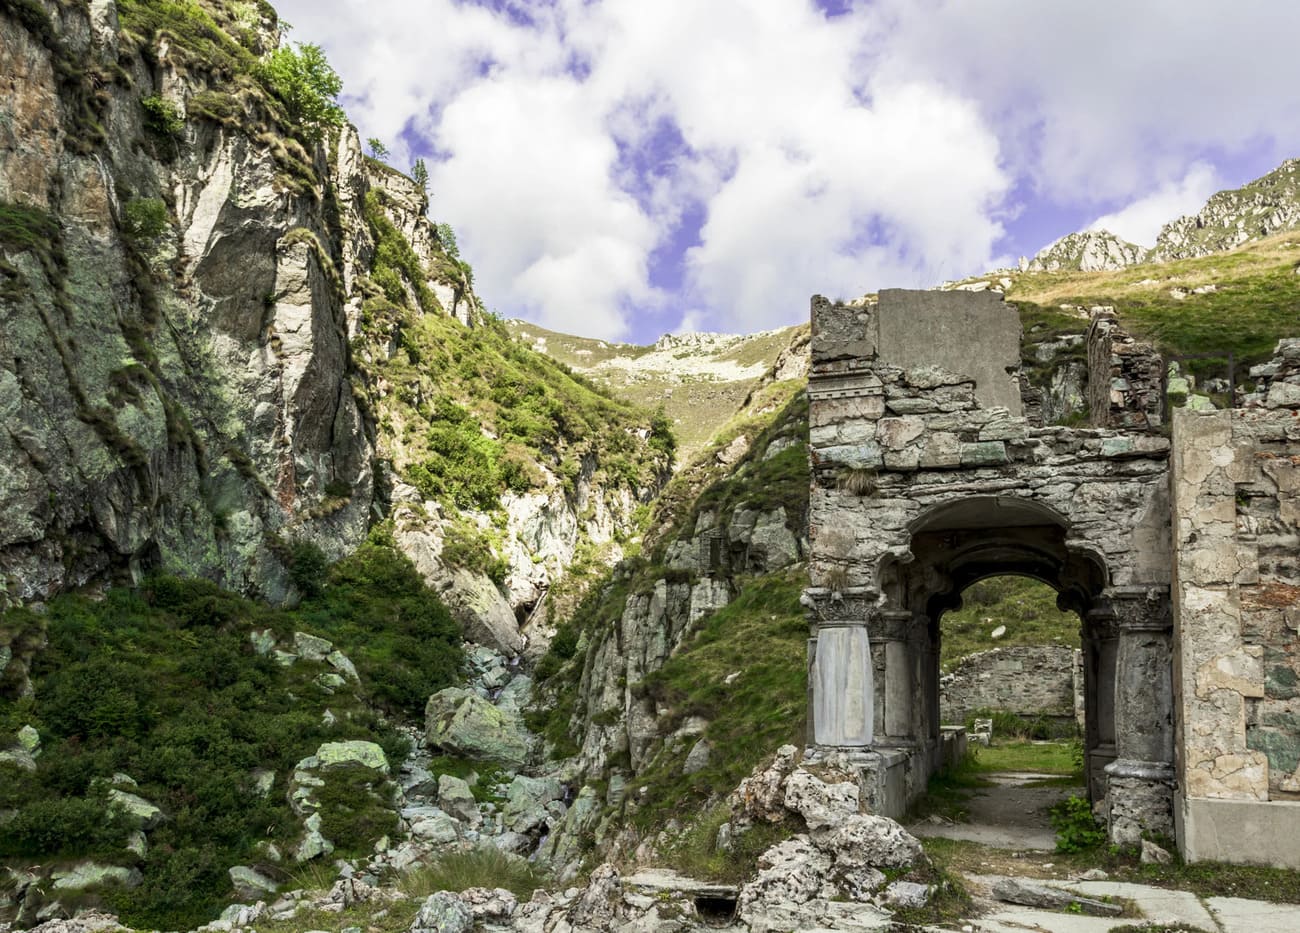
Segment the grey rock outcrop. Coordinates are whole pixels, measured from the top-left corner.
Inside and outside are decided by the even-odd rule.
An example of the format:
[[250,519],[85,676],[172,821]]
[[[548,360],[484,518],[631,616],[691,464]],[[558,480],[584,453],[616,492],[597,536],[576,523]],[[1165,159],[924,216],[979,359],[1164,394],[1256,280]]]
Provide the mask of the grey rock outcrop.
[[1145,261],[1149,250],[1124,240],[1107,230],[1091,230],[1070,234],[1057,240],[1039,252],[1028,264],[1027,269],[1032,272],[1077,271],[1090,272],[1116,270]]
[[1198,213],[1174,220],[1162,227],[1151,255],[1158,260],[1186,259],[1231,249],[1300,226],[1300,159],[1290,159],[1271,172],[1237,189],[1221,191],[1213,195]]
[[491,761],[517,770],[526,762],[529,750],[527,736],[518,710],[513,707],[498,706],[470,691],[462,688],[447,688],[431,696],[426,707],[426,739],[431,746],[475,760]]

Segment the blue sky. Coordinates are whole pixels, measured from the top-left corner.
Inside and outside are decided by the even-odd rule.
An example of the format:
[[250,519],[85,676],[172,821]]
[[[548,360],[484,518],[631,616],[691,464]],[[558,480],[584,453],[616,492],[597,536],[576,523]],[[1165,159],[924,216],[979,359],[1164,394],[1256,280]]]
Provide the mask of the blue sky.
[[1300,5],[1259,0],[1093,0],[1086,4],[998,0],[344,0],[278,0],[294,40],[321,43],[345,81],[344,104],[363,136],[383,139],[400,169],[424,156],[432,175],[432,217],[453,224],[483,300],[496,312],[571,333],[644,342],[676,330],[754,331],[805,320],[811,293],[847,298],[889,286],[922,286],[1012,263],[1061,235],[1100,223],[1135,241],[1151,243],[1161,223],[1197,209],[1213,191],[1242,184],[1300,152],[1300,60],[1293,50]]

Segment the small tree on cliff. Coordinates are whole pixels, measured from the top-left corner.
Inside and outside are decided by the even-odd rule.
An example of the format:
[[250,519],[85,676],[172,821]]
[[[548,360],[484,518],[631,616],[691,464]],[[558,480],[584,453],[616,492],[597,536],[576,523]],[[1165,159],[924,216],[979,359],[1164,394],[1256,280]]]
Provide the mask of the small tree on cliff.
[[319,139],[326,128],[343,125],[345,114],[336,100],[342,88],[342,80],[328,62],[319,46],[312,44],[299,44],[295,47],[284,46],[274,51],[262,66],[262,78],[271,91],[281,100],[292,123],[310,139]]

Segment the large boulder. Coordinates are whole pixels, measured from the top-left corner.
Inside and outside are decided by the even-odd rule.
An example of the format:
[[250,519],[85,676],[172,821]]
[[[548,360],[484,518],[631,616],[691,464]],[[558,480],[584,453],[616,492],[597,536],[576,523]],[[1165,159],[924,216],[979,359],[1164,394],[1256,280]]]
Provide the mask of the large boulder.
[[818,845],[833,855],[838,867],[902,868],[910,865],[923,855],[921,843],[898,823],[888,817],[858,813],[847,817],[844,821],[825,832],[815,836]]
[[799,835],[773,846],[758,858],[759,874],[741,889],[738,900],[738,908],[742,919],[760,905],[787,904],[802,904],[814,899],[833,897],[837,893],[831,880],[832,858],[815,846],[807,836]]
[[443,774],[438,779],[438,787],[437,799],[440,808],[453,818],[474,828],[482,823],[482,816],[469,784],[464,780],[451,774]]
[[548,817],[547,805],[563,798],[563,788],[558,780],[526,777],[521,775],[514,778],[507,791],[507,799],[502,812],[505,829],[525,835],[543,825]]
[[797,765],[800,751],[793,745],[786,745],[779,748],[771,764],[757,767],[752,774],[741,782],[734,796],[734,805],[740,812],[740,824],[753,821],[777,823],[787,818],[788,812],[785,807],[786,781]]
[[528,741],[519,711],[513,707],[498,707],[468,690],[460,688],[447,688],[430,697],[426,707],[426,737],[429,745],[473,760],[491,761],[511,769],[521,768],[528,756]]
[[348,765],[358,765],[384,775],[389,774],[389,764],[381,747],[375,743],[361,740],[326,743],[319,746],[315,756],[321,768],[327,769]]

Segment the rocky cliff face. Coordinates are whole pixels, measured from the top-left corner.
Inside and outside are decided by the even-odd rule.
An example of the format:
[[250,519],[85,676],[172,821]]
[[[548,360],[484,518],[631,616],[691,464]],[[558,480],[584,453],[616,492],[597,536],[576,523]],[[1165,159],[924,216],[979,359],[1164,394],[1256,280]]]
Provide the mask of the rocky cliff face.
[[[0,194],[5,287],[1,373],[5,412],[0,560],[9,598],[32,599],[58,589],[162,566],[203,574],[235,589],[259,588],[283,597],[287,585],[272,541],[291,538],[313,541],[335,557],[360,540],[368,523],[373,484],[373,436],[348,384],[347,287],[366,266],[372,246],[362,236],[343,244],[334,233],[359,216],[355,181],[365,182],[355,133],[344,133],[333,153],[276,142],[302,175],[319,180],[308,195],[296,191],[273,147],[210,120],[188,120],[182,133],[165,141],[151,136],[140,100],[153,90],[179,110],[219,85],[219,75],[199,71],[162,36],[149,43],[122,34],[113,3],[96,3],[93,11],[76,5],[7,4],[0,19],[0,58],[14,83],[0,104]],[[328,487],[347,491],[327,514],[319,514]]]
[[[0,69],[8,86],[0,102],[0,458],[0,564],[6,601],[26,601],[94,581],[130,580],[153,568],[206,576],[229,588],[284,600],[295,549],[312,544],[334,559],[354,548],[400,502],[398,537],[475,634],[511,651],[521,645],[515,614],[529,611],[581,542],[607,543],[631,532],[631,514],[661,483],[671,454],[652,448],[650,418],[593,392],[538,355],[514,346],[473,295],[471,269],[445,248],[425,214],[428,197],[411,180],[363,156],[353,127],[315,137],[298,130],[258,76],[257,61],[280,40],[274,13],[264,4],[153,5],[131,0],[78,3],[7,0],[0,4]],[[530,433],[501,428],[512,399],[487,399],[497,357],[532,375],[515,381],[534,395],[578,393],[607,431],[585,439],[555,411],[541,410]],[[417,466],[434,469],[431,437],[450,419],[466,425],[450,458],[483,447],[488,479],[507,494],[465,499],[445,484],[408,482]],[[429,347],[436,343],[460,359],[462,377],[439,372]]]
[[1239,188],[1215,193],[1197,214],[1176,219],[1162,228],[1152,254],[1153,258],[1164,260],[1192,258],[1230,249],[1300,226],[1300,159],[1290,159],[1273,171]]

